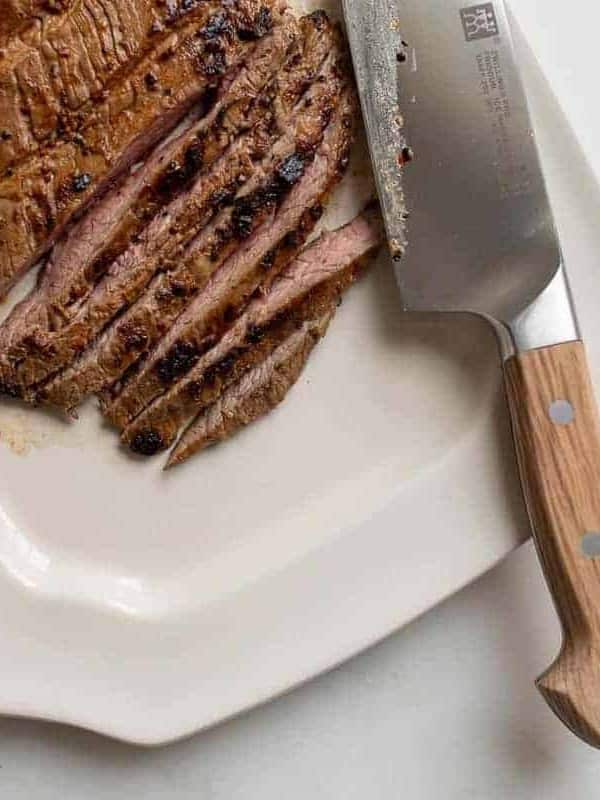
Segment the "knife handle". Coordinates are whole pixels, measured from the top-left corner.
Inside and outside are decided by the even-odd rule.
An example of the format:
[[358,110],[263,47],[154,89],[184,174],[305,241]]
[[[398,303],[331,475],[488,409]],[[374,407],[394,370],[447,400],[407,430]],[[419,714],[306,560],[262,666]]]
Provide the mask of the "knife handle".
[[563,645],[557,660],[537,681],[537,686],[552,709],[572,731],[593,746],[600,747],[600,420],[588,369],[584,344],[578,341],[523,353],[510,358],[505,365],[505,380],[522,483],[538,552],[563,627]]

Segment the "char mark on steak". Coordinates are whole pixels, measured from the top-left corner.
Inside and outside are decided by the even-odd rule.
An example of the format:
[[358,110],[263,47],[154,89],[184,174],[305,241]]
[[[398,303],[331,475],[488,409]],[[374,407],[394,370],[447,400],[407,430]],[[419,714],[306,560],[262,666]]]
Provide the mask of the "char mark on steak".
[[[92,104],[88,113],[82,115],[81,128],[73,135],[59,137],[55,144],[44,148],[25,161],[8,170],[0,180],[0,214],[4,221],[0,234],[0,295],[4,293],[58,238],[74,215],[81,212],[174,126],[206,91],[217,87],[232,65],[237,64],[254,44],[239,36],[268,0],[238,0],[235,4],[226,6],[216,0],[210,0],[201,6],[204,23],[199,30],[197,21],[186,24],[158,44],[157,48],[140,61],[126,80],[111,88],[104,100]],[[221,26],[219,36],[207,38],[201,34],[224,14],[230,24]],[[147,75],[153,73],[160,91],[148,86]]]
[[[329,80],[315,82],[285,121],[285,132],[275,129],[280,137],[260,163],[254,165],[254,171],[235,197],[197,237],[170,270],[159,273],[131,308],[120,316],[79,360],[42,390],[43,397],[50,403],[71,409],[89,394],[111,386],[146,351],[156,344],[191,300],[242,242],[268,217],[301,177],[305,168],[305,156],[308,145],[316,146],[322,134],[324,122],[339,97],[341,85],[335,74],[335,57],[330,54],[322,72]],[[172,374],[181,372],[192,355],[188,347],[178,349],[166,367]],[[261,265],[261,272],[268,269],[272,272],[293,255],[289,246],[281,249],[278,259]],[[314,209],[300,227],[303,240],[317,221]]]
[[[0,138],[0,173],[22,161],[48,144],[80,134],[86,118],[94,116],[96,104],[117,85],[128,83],[136,68],[145,57],[150,65],[166,39],[174,48],[179,30],[191,24],[211,29],[206,23],[210,2],[204,1],[177,0],[165,4],[164,0],[61,0],[7,0],[13,4],[36,6],[39,15],[29,17],[30,30],[26,36],[13,36],[4,47],[4,56],[0,61],[0,119],[6,136]],[[157,92],[163,91],[156,73],[150,66],[143,76],[145,88]],[[240,24],[241,37],[253,20],[246,18]],[[220,12],[222,3],[212,0],[212,12]],[[256,10],[257,15],[271,12],[267,5]],[[1,24],[11,25],[4,12]],[[209,25],[215,28],[214,15]]]
[[271,251],[291,236],[297,247],[301,245],[298,229],[309,210],[321,203],[337,183],[347,167],[357,106],[353,89],[348,86],[335,110],[321,143],[312,154],[301,178],[285,197],[283,202],[234,253],[215,274],[180,316],[158,345],[150,354],[140,370],[127,382],[107,413],[112,422],[122,429],[158,396],[164,393],[181,374],[182,370],[173,371],[169,366],[183,346],[197,354],[185,366],[191,368],[210,344],[220,337],[263,281],[265,276],[264,258],[269,260]]
[[[237,382],[229,386],[219,398],[196,418],[184,433],[167,461],[166,468],[171,468],[189,459],[193,454],[230,437],[239,430],[271,411],[284,400],[292,386],[296,383],[315,345],[325,334],[335,311],[334,305],[319,318],[303,322],[298,330],[294,331],[261,363],[249,371]],[[132,451],[145,455],[150,455],[162,449],[163,443],[155,432],[146,431],[138,435],[131,443]]]
[[269,110],[262,104],[270,97],[264,87],[299,41],[299,26],[291,14],[284,14],[279,25],[250,52],[245,63],[226,83],[209,114],[199,119],[195,116],[188,120],[178,136],[159,145],[141,167],[128,176],[122,185],[107,195],[55,245],[39,284],[13,312],[0,328],[0,374],[5,382],[28,388],[68,362],[70,350],[62,354],[60,342],[68,338],[68,329],[62,337],[53,335],[71,323],[107,269],[125,250],[130,239],[135,240],[158,212],[180,192],[185,191],[198,173],[208,170],[227,149],[230,143],[260,120]]
[[161,441],[161,450],[170,447],[180,429],[192,416],[215,402],[224,391],[247,371],[257,366],[307,320],[314,320],[336,306],[343,291],[355,280],[382,242],[383,234],[378,208],[372,207],[343,228],[323,235],[294,259],[276,279],[267,293],[256,298],[214,348],[208,351],[183,378],[146,408],[123,432],[123,442],[135,451],[141,441]]

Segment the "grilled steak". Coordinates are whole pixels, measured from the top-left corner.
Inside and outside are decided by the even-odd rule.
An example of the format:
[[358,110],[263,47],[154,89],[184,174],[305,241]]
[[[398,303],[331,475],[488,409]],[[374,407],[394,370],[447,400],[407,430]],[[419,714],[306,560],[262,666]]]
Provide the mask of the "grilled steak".
[[306,322],[286,339],[264,362],[244,375],[240,381],[230,386],[216,402],[200,415],[183,434],[167,462],[166,469],[182,463],[195,453],[230,437],[241,428],[260,418],[281,403],[298,379],[315,345],[324,335],[335,312],[334,306],[319,319]]
[[[326,120],[339,96],[341,85],[335,73],[335,58],[330,57],[322,74],[329,80],[316,82],[290,117],[285,118],[287,131],[254,171],[235,198],[199,236],[169,271],[159,273],[135,304],[108,329],[93,347],[82,356],[72,367],[42,390],[42,396],[54,404],[69,408],[75,406],[88,394],[114,383],[134,361],[162,337],[182,310],[226,259],[264,218],[271,214],[271,206],[282,199],[291,187],[289,177],[281,177],[297,159],[297,153],[317,144]],[[240,213],[260,196],[263,200],[261,216],[257,213],[240,227]],[[314,226],[317,216],[313,213],[309,218]]]
[[4,0],[2,7],[2,14],[0,18],[0,46],[5,45],[8,38],[22,35],[26,28],[44,21],[49,15],[56,15],[67,9],[73,4],[73,0]]
[[[139,62],[180,29],[191,24],[204,25],[210,14],[220,10],[222,5],[218,0],[174,0],[168,3],[159,0],[20,0],[19,7],[4,23],[18,31],[18,19],[29,5],[38,18],[30,16],[27,34],[9,41],[0,64],[0,120],[6,135],[0,142],[0,171],[19,162],[39,149],[45,143],[77,134],[96,115],[95,104],[118,84],[128,82]],[[56,14],[45,21],[52,9]]]
[[152,448],[163,449],[172,445],[181,426],[195,413],[213,403],[228,386],[267,357],[305,321],[315,319],[336,305],[344,289],[356,279],[366,261],[379,248],[383,236],[378,209],[370,209],[343,228],[324,235],[300,254],[276,279],[268,293],[255,299],[214,348],[208,351],[192,369],[165,394],[155,400],[124,430],[123,441],[135,451],[149,452]]
[[128,382],[108,412],[109,417],[121,429],[156,397],[163,393],[198,361],[201,356],[217,339],[263,280],[265,271],[265,257],[268,261],[272,250],[287,237],[296,237],[307,209],[318,207],[343,173],[348,162],[350,145],[353,137],[353,123],[356,112],[356,102],[353,90],[347,89],[321,143],[310,161],[307,154],[301,176],[273,217],[269,217],[225,263],[182,314],[157,347],[151,353],[139,372]]
[[[200,120],[192,118],[176,138],[157,147],[142,167],[129,176],[122,186],[104,197],[54,248],[39,286],[13,312],[0,329],[0,373],[3,383],[20,392],[67,362],[59,358],[51,333],[62,328],[72,320],[108,267],[125,249],[129,240],[138,236],[159,209],[192,181],[198,171],[210,167],[226,149],[231,139],[253,125],[266,111],[256,99],[274,71],[279,69],[288,49],[299,41],[298,25],[290,14],[286,14],[273,33],[261,41],[232,81],[223,91],[209,114]],[[45,354],[51,346],[55,356],[47,360]]]
[[[66,364],[94,339],[113,316],[134,301],[157,271],[166,273],[161,286],[156,284],[147,291],[152,301],[158,300],[167,325],[170,296],[173,314],[178,303],[182,305],[193,291],[193,284],[181,282],[179,273],[184,274],[183,247],[196,231],[203,227],[222,202],[230,204],[240,181],[251,186],[253,173],[262,171],[256,161],[280,134],[275,122],[277,92],[269,94],[269,107],[260,101],[255,108],[260,119],[250,131],[238,137],[222,158],[216,161],[210,172],[201,174],[192,187],[175,200],[154,219],[140,237],[112,266],[109,273],[99,284],[71,322],[52,334],[28,339],[28,356],[16,370],[21,386],[28,386]],[[111,356],[103,362],[116,378],[143,349],[150,330],[142,331],[139,319],[127,322],[127,315],[122,317],[117,329],[123,363]],[[63,404],[68,405],[69,391],[73,400],[86,394],[85,363],[80,376],[78,365],[65,376],[65,381],[58,380],[40,394],[39,398],[52,397],[56,403],[61,395],[60,384],[64,383]],[[286,120],[291,128],[286,149],[293,153],[299,128],[305,134],[307,125],[306,110],[302,115],[298,109],[294,114],[299,120],[292,125],[292,116]],[[315,102],[312,131],[313,143],[320,137],[325,123],[317,113],[322,106]],[[155,291],[175,286],[174,292]],[[13,358],[19,350],[13,347],[10,352]],[[274,161],[269,170],[274,171],[278,162]],[[194,266],[196,278],[202,277]],[[278,154],[277,145],[272,152]],[[328,87],[325,94],[333,92]]]
[[153,52],[139,62],[127,80],[112,88],[104,100],[93,105],[93,112],[83,118],[81,129],[12,168],[0,182],[0,292],[4,293],[10,286],[58,237],[75,212],[82,210],[177,122],[183,115],[208,89],[217,85],[228,70],[254,45],[247,40],[252,24],[262,33],[265,27],[258,24],[263,9],[269,9],[261,0],[238,0],[233,6],[218,3],[220,10],[210,15],[214,3],[203,4],[206,14],[203,25],[189,24],[162,41]]
[[[92,292],[88,300],[71,322],[52,334],[37,339],[34,343],[28,342],[30,355],[22,364],[20,371],[25,381],[34,376],[40,378],[68,363],[83,350],[112,318],[123,308],[136,299],[156,272],[182,256],[186,241],[209,221],[215,210],[215,196],[226,196],[235,189],[242,178],[251,168],[253,148],[261,148],[265,135],[263,129],[256,129],[251,133],[251,142],[237,141],[222,164],[218,162],[208,175],[200,177],[191,189],[176,199],[159,214],[124,253],[114,262],[109,271]],[[36,359],[30,354],[33,349],[39,350]]]

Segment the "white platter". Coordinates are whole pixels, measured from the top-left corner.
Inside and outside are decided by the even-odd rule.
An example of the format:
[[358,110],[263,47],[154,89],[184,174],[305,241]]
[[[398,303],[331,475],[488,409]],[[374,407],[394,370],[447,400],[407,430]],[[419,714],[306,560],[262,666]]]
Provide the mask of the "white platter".
[[[278,411],[229,442],[164,475],[156,461],[141,465],[125,456],[93,407],[86,408],[78,425],[67,425],[44,414],[5,404],[0,407],[0,712],[66,721],[136,743],[157,744],[189,734],[276,695],[334,665],[401,626],[497,562],[528,534],[515,476],[493,337],[478,320],[401,319],[390,269],[383,259],[371,276],[351,292],[292,395]],[[600,246],[600,196],[568,128],[527,52],[525,65],[552,195],[590,349],[594,376],[600,389],[600,276],[594,271]],[[337,202],[338,221],[363,202],[351,188],[366,183],[359,175]]]

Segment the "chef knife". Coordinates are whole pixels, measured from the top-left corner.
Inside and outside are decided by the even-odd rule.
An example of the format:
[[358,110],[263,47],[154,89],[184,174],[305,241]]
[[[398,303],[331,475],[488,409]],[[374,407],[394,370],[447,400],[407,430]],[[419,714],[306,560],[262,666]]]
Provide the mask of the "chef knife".
[[538,679],[538,687],[553,710],[571,730],[593,746],[600,747],[600,425],[587,365],[514,52],[508,16],[502,0],[472,4],[465,0],[344,0],[344,11],[376,180],[403,306],[406,311],[471,312],[485,317],[497,331],[521,477],[537,549],[563,627],[563,646],[555,663]]

